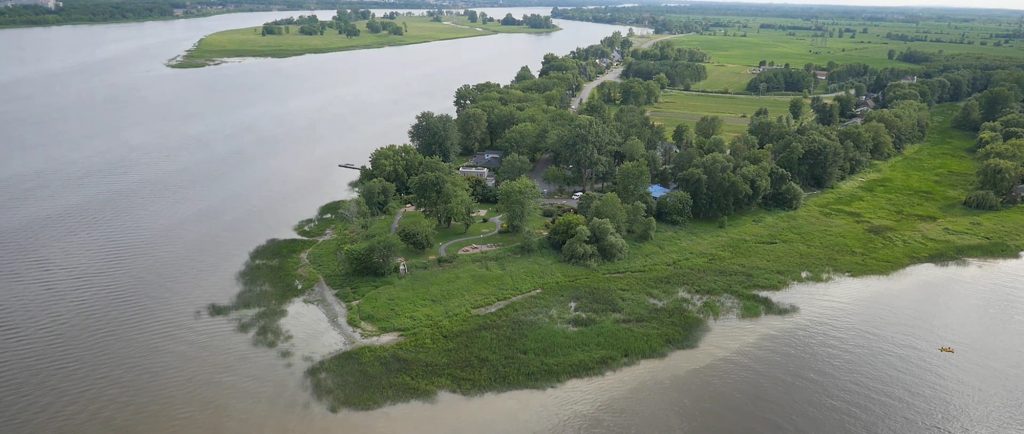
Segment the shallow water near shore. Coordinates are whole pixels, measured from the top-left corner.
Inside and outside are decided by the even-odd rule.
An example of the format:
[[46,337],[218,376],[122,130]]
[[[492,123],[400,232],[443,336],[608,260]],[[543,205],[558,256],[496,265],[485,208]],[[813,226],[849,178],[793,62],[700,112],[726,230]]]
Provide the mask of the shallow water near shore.
[[[256,347],[226,319],[195,314],[210,302],[226,302],[238,290],[233,278],[250,250],[269,237],[290,237],[290,226],[329,200],[346,197],[355,171],[337,169],[336,163],[364,163],[374,147],[404,141],[408,126],[420,110],[451,112],[452,93],[461,84],[490,80],[508,82],[523,63],[537,71],[542,55],[593,43],[620,27],[559,21],[562,31],[544,35],[508,34],[401,47],[232,63],[198,70],[172,70],[162,65],[205,34],[297,14],[297,12],[228,15],[179,21],[0,30],[0,132],[0,419],[3,432],[739,432],[769,431],[828,432],[1012,431],[1024,425],[1019,409],[1024,407],[1024,261],[974,261],[948,266],[921,265],[887,276],[799,285],[769,296],[801,307],[797,314],[751,320],[723,319],[713,323],[698,349],[678,352],[597,377],[573,380],[552,389],[516,391],[472,397],[442,394],[433,402],[411,402],[368,412],[329,413],[313,399],[301,375],[309,361],[343,347],[344,341],[318,307],[297,299],[283,323],[294,339],[277,351]],[[543,9],[517,9],[514,14],[547,12]],[[956,348],[955,355],[937,352],[946,345]]]

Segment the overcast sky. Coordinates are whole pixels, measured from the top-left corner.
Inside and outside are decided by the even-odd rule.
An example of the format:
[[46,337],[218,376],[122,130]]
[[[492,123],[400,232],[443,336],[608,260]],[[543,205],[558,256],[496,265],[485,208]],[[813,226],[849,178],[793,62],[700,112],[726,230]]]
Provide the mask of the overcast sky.
[[890,6],[911,6],[989,8],[1013,9],[1024,10],[1024,0],[910,0],[721,0],[725,1],[734,1],[764,3],[816,4],[855,5]]

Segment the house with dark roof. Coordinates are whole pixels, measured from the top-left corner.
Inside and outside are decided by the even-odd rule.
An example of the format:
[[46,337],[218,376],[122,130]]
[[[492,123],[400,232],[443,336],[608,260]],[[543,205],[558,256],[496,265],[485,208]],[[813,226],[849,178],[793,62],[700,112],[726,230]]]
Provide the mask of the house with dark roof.
[[470,166],[487,168],[493,170],[500,167],[504,152],[491,150],[488,150],[475,154],[472,159],[462,166]]

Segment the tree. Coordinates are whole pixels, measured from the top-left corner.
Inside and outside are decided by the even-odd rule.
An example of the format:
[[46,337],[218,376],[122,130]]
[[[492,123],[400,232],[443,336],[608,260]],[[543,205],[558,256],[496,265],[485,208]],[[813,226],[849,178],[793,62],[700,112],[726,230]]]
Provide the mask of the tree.
[[382,32],[382,26],[380,22],[374,19],[370,19],[372,20],[367,21],[366,26],[367,31],[372,34],[377,34]]
[[720,134],[723,124],[723,120],[717,116],[703,116],[697,122],[695,130],[698,137],[709,139],[719,134]]
[[982,117],[978,100],[972,99],[964,103],[961,108],[953,118],[952,123],[955,127],[966,130],[977,130],[982,123]]
[[590,230],[585,226],[579,226],[574,229],[573,236],[561,247],[561,252],[563,259],[570,263],[581,265],[591,265],[596,261],[598,254],[597,248],[589,243],[591,235]]
[[644,200],[649,195],[648,188],[651,183],[651,179],[649,169],[646,163],[637,161],[630,161],[620,166],[616,172],[614,190],[623,203],[631,203]]
[[795,97],[790,100],[788,109],[790,114],[794,120],[798,121],[802,119],[806,109],[806,103],[802,97]]
[[621,151],[623,161],[630,162],[642,161],[646,160],[648,154],[642,142],[638,139],[634,137],[630,137],[622,146]]
[[896,57],[896,50],[894,49],[889,49],[887,55],[887,59],[890,60],[890,61],[895,59]]
[[433,224],[427,220],[421,218],[415,219],[405,218],[400,224],[397,234],[403,243],[414,249],[422,251],[434,245],[435,228]]
[[383,179],[377,178],[364,183],[359,186],[359,192],[360,196],[372,215],[378,215],[386,213],[396,193],[396,188],[394,184]]
[[413,203],[426,214],[435,218],[439,225],[445,225],[450,227],[453,222],[472,223],[471,215],[473,210],[473,204],[468,185],[464,178],[452,172],[433,172],[416,176],[411,181],[414,198]]
[[511,153],[503,158],[501,166],[497,172],[497,181],[502,182],[518,178],[529,173],[533,166],[527,157],[515,153]]
[[472,23],[476,23],[478,20],[478,13],[474,10],[468,10],[464,12],[469,22]]
[[344,263],[348,272],[356,275],[371,276],[386,276],[395,270],[394,260],[400,243],[396,236],[388,234],[378,236],[362,242],[346,247],[343,252]]
[[394,184],[397,194],[406,194],[410,192],[410,179],[420,173],[425,159],[416,149],[409,145],[389,145],[374,150],[370,156],[370,167],[362,170],[360,174],[360,182],[378,178]]
[[612,222],[606,219],[595,218],[587,225],[593,241],[601,258],[607,261],[615,261],[624,258],[628,253],[628,245],[615,228]]
[[674,144],[681,149],[691,146],[694,140],[694,135],[689,125],[685,123],[680,123],[673,129],[672,138]]
[[502,213],[510,231],[516,233],[521,233],[525,230],[529,217],[535,214],[537,209],[537,202],[540,198],[540,194],[535,183],[526,177],[521,177],[514,180],[502,183],[498,190],[499,197],[497,206],[498,212]]
[[1005,197],[1020,183],[1021,177],[1021,169],[1019,164],[1013,162],[1000,159],[991,159],[984,162],[978,173],[979,189],[991,191],[998,197]]
[[576,234],[577,227],[586,227],[586,219],[581,215],[572,213],[568,213],[556,218],[548,233],[547,238],[548,242],[556,249],[561,249],[566,242]]
[[672,191],[658,199],[656,207],[656,213],[657,219],[667,223],[679,225],[684,223],[689,220],[692,214],[692,208],[693,202],[689,194],[683,191]]
[[487,116],[484,111],[476,108],[469,108],[459,113],[456,121],[459,138],[459,145],[462,152],[471,153],[487,146],[489,139],[489,134],[487,128]]
[[982,121],[985,122],[995,120],[1009,113],[1016,111],[1019,107],[1020,96],[1016,92],[1004,87],[1001,87],[993,89],[989,89],[977,96]]
[[520,69],[517,73],[512,83],[522,83],[527,81],[536,79],[536,78],[528,66],[524,65]]
[[615,229],[621,232],[625,231],[626,217],[625,210],[619,196],[613,192],[601,195],[590,208],[590,215],[591,219],[607,219],[614,225]]
[[408,134],[411,142],[423,156],[436,156],[445,162],[451,162],[458,153],[458,131],[454,119],[448,114],[436,114],[427,110],[416,116],[416,121],[409,130]]
[[613,139],[613,134],[606,125],[588,116],[578,116],[555,140],[562,144],[555,149],[559,151],[558,158],[563,165],[570,165],[582,183],[584,187],[591,185],[594,177],[608,165],[609,159],[607,155],[607,151]]

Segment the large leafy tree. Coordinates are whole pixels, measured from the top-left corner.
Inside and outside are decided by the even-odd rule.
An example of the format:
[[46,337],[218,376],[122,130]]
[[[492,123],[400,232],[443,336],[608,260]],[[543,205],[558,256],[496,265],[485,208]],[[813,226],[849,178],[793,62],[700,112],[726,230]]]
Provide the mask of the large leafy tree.
[[464,178],[452,172],[432,172],[416,176],[412,181],[413,203],[426,214],[436,219],[439,225],[451,226],[452,222],[471,223],[471,218],[473,203],[468,184]]
[[360,197],[366,205],[372,215],[378,215],[386,213],[394,198],[396,190],[395,185],[383,179],[377,178],[362,184],[359,188]]
[[614,191],[622,202],[630,204],[636,202],[643,202],[649,194],[648,189],[651,183],[650,172],[647,163],[636,161],[630,161],[620,166],[616,172]]
[[595,119],[587,116],[579,116],[569,125],[563,129],[556,140],[559,146],[551,146],[558,152],[557,156],[560,163],[565,166],[571,166],[573,171],[581,181],[585,187],[592,185],[594,178],[604,170],[606,170],[610,162],[607,152],[613,140],[612,133],[605,124],[599,122]]
[[489,134],[487,128],[487,116],[485,112],[476,108],[470,108],[459,113],[456,121],[459,138],[460,151],[469,153],[474,152],[487,146],[489,142]]
[[503,214],[511,232],[520,233],[526,229],[528,218],[535,214],[537,209],[537,204],[540,194],[535,183],[527,178],[521,177],[514,180],[505,182],[499,187],[498,211]]
[[455,121],[449,114],[436,114],[427,110],[416,116],[416,121],[408,132],[410,141],[423,156],[435,156],[446,162],[451,162],[459,152],[458,137],[458,132]]
[[518,178],[529,173],[533,166],[527,157],[514,153],[512,153],[503,158],[501,167],[498,170],[497,179],[502,182]]
[[361,171],[360,182],[365,182],[374,179],[381,179],[393,184],[399,194],[407,194],[410,190],[410,179],[420,173],[424,158],[415,148],[409,145],[389,145],[374,150],[370,157],[370,167]]

